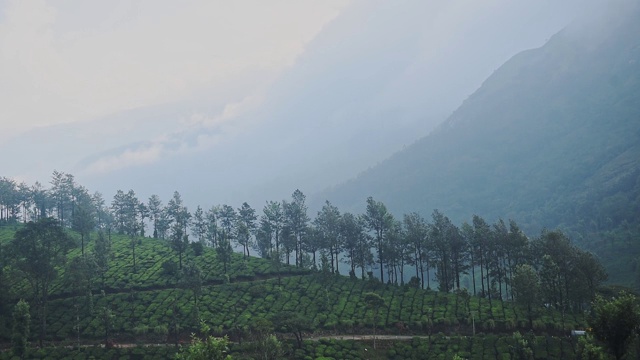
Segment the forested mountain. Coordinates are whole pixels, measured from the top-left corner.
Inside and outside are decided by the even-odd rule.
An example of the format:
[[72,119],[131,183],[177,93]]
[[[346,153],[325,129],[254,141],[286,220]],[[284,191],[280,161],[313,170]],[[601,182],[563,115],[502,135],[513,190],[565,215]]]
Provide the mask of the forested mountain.
[[[327,199],[348,210],[361,207],[366,197],[371,195],[385,202],[393,212],[419,211],[426,215],[437,207],[456,221],[469,221],[474,213],[492,220],[500,216],[515,219],[530,234],[542,229],[560,227],[569,231],[577,242],[600,251],[604,246],[601,240],[608,239],[607,244],[630,246],[640,224],[640,41],[639,5],[627,3],[624,7],[610,8],[608,14],[572,24],[551,38],[543,47],[519,53],[503,65],[438,128],[429,135],[355,178],[318,196],[319,200]],[[628,257],[622,272],[634,270]]]
[[[212,202],[263,204],[266,200],[284,198],[297,187],[309,194],[350,178],[427,133],[444,120],[498,66],[516,52],[539,45],[574,17],[578,6],[583,7],[584,1],[573,0],[563,1],[516,2],[503,0],[492,3],[457,1],[411,1],[402,3],[358,0],[338,3],[350,4],[306,43],[292,63],[272,74],[271,68],[250,71],[221,84],[201,78],[202,85],[187,96],[152,104],[146,103],[81,121],[43,127],[0,140],[0,152],[21,155],[3,157],[0,163],[4,175],[30,182],[46,178],[55,169],[72,173],[86,186],[108,195],[122,188],[135,188],[140,195],[163,194],[180,188],[186,202],[193,207],[203,199]],[[196,47],[224,54],[212,40]],[[247,49],[255,60],[268,63],[260,51]],[[204,67],[207,71],[217,68],[207,56]],[[470,67],[467,61],[472,55],[475,61]],[[515,20],[527,15],[527,22]],[[165,42],[161,49],[172,49]],[[80,99],[70,98],[73,105]],[[141,62],[140,74],[146,66]],[[179,65],[187,70],[195,67]],[[194,39],[183,41],[192,45]]]

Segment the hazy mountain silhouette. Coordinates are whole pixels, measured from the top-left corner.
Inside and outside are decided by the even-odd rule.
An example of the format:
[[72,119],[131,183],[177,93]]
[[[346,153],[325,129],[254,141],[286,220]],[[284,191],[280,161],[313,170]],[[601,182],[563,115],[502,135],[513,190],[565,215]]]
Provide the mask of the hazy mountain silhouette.
[[542,47],[520,53],[504,64],[440,126],[430,134],[354,179],[315,196],[317,202],[327,199],[345,210],[363,211],[367,195],[382,201],[396,214],[417,211],[427,215],[437,208],[458,222],[470,219],[472,214],[478,214],[492,221],[499,217],[514,219],[533,235],[543,227],[568,229],[577,240],[590,235],[624,227],[637,229],[640,222],[640,38],[639,5],[629,2],[610,7],[607,13],[575,22],[554,36]]

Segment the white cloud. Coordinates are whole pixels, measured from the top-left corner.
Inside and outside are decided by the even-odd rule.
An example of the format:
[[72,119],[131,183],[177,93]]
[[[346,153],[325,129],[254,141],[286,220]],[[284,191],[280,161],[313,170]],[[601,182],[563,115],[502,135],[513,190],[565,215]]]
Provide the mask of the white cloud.
[[188,118],[182,119],[181,123],[186,126],[193,127],[199,127],[210,128],[217,127],[228,124],[231,120],[236,119],[242,114],[258,106],[263,101],[263,97],[259,95],[252,95],[244,98],[240,101],[236,102],[232,102],[224,106],[222,112],[216,116],[210,117],[202,113],[197,113],[193,114]]
[[86,168],[85,172],[92,174],[102,174],[121,169],[133,166],[138,166],[152,163],[158,160],[164,152],[163,149],[162,144],[157,143],[150,146],[145,146],[135,149],[128,149],[120,154],[107,156],[103,157],[92,163]]
[[125,149],[114,155],[112,154],[101,156],[84,167],[83,173],[95,175],[104,174],[129,167],[152,164],[167,156],[207,150],[224,141],[229,141],[243,131],[252,121],[251,116],[243,116],[260,104],[261,96],[248,96],[240,101],[227,104],[220,113],[214,116],[208,116],[202,113],[195,113],[186,118],[182,119],[183,130],[160,135],[141,145],[136,145]]
[[276,73],[294,62],[305,46],[348,2],[339,0],[306,2],[277,0],[271,1],[252,0],[230,1],[166,1],[144,0],[134,3],[126,1],[90,2],[71,0],[56,2],[15,0],[0,4],[0,52],[0,95],[3,99],[0,116],[5,136],[37,126],[90,119],[132,108],[179,101],[201,90],[227,86],[248,72]]

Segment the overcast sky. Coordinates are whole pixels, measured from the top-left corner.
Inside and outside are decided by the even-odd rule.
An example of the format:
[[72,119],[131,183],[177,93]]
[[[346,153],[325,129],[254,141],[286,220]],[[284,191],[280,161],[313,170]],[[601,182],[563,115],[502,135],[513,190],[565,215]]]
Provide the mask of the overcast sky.
[[[82,184],[110,195],[117,188],[156,191],[167,197],[176,189],[201,189],[204,183],[189,183],[197,172],[202,179],[217,178],[217,187],[192,198],[228,196],[241,188],[268,195],[271,185],[291,191],[297,187],[313,191],[348,179],[424,135],[442,121],[500,65],[520,51],[539,46],[597,0],[535,1],[491,0],[418,0],[408,1],[346,0],[164,1],[0,0],[0,152],[11,155],[0,159],[1,176],[46,183],[54,169],[75,174]],[[152,188],[160,176],[168,188]],[[201,164],[207,164],[210,173],[204,173]],[[238,201],[240,195],[222,200]]]
[[225,1],[90,1],[66,0],[60,1],[0,1],[0,96],[3,100],[0,109],[4,138],[35,127],[61,123],[87,120],[128,109],[182,100],[204,88],[228,86],[245,73],[261,73],[258,81],[267,79],[293,63],[304,47],[349,2],[328,0],[308,1],[255,0]]

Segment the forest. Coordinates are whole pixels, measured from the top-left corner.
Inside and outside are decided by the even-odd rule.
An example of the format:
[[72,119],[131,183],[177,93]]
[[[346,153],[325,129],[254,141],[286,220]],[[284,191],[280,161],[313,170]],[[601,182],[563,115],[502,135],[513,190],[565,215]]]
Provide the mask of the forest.
[[153,2],[148,4],[0,1],[1,72],[4,106],[0,107],[2,162],[0,178],[0,359],[300,359],[577,360],[640,359],[640,2],[636,0],[533,2],[497,1],[492,3],[443,1],[389,2],[350,1],[254,2],[250,7],[228,2]]
[[[310,216],[304,194],[296,189],[288,200],[267,201],[260,213],[245,202],[237,208],[224,204],[189,211],[177,190],[165,204],[157,194],[143,202],[133,190],[117,192],[110,201],[78,184],[72,174],[54,171],[47,189],[40,183],[29,185],[0,177],[1,313],[0,338],[8,349],[2,356],[47,357],[46,349],[64,344],[78,352],[78,357],[191,357],[197,349],[216,348],[237,358],[360,358],[365,348],[373,347],[378,358],[422,358],[438,350],[442,358],[493,358],[499,354],[523,358],[580,358],[586,350],[604,355],[608,349],[616,358],[635,348],[637,320],[621,345],[607,347],[606,338],[593,329],[588,341],[565,338],[570,330],[586,329],[600,318],[593,308],[617,305],[606,300],[614,295],[631,303],[632,313],[638,315],[636,298],[606,284],[607,274],[595,255],[577,247],[559,230],[544,230],[536,237],[526,236],[514,220],[487,223],[480,215],[458,226],[436,209],[429,220],[414,212],[397,219],[383,203],[367,197],[364,214],[343,213],[328,201],[314,217]],[[91,352],[101,343],[109,355]],[[153,342],[176,345],[159,347],[142,347]],[[347,341],[350,336],[365,336],[361,341]],[[125,348],[116,344],[136,344]]]

